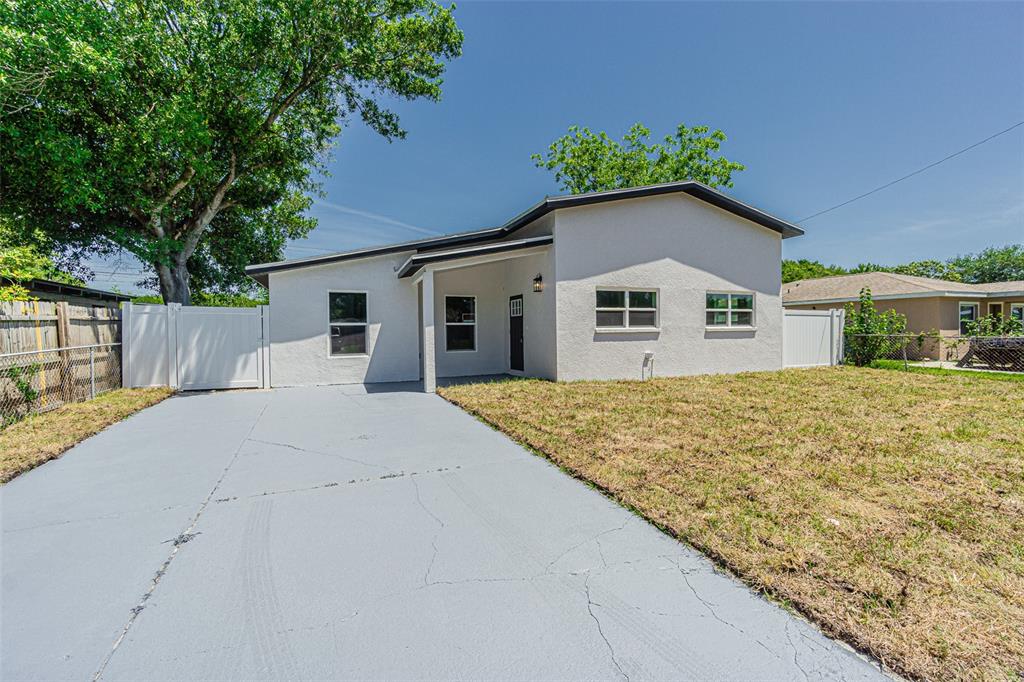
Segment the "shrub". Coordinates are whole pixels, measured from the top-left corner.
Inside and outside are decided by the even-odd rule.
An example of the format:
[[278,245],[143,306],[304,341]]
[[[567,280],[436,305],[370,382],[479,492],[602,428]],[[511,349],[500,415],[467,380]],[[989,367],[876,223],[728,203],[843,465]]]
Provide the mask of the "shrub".
[[899,336],[905,334],[907,326],[906,317],[892,309],[880,314],[875,308],[870,290],[865,288],[860,291],[859,302],[855,304],[851,303],[847,305],[844,331],[846,342],[846,356],[848,361],[857,366],[865,366],[899,349],[906,340]]
[[1024,336],[1024,323],[1020,320],[1010,318],[999,315],[988,315],[977,320],[965,322],[965,336]]

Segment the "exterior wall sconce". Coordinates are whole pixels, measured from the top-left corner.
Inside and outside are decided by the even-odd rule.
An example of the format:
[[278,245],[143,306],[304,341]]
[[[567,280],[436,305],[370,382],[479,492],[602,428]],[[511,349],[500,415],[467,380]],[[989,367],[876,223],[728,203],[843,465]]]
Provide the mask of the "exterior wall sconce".
[[538,293],[543,292],[544,286],[543,278],[541,274],[537,274],[533,279],[533,292]]

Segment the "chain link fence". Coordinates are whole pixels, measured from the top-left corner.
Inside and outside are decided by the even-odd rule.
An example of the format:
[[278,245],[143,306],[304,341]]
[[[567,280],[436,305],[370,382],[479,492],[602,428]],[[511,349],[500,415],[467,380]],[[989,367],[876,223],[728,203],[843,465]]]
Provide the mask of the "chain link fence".
[[846,335],[846,358],[851,359],[860,353],[877,359],[903,362],[907,368],[911,365],[1009,372],[1024,372],[1024,336],[945,336],[933,334],[909,334],[891,335],[869,334]]
[[104,392],[121,387],[121,343],[108,343],[4,354],[0,354],[0,429],[30,414],[48,411],[69,403],[88,400]]

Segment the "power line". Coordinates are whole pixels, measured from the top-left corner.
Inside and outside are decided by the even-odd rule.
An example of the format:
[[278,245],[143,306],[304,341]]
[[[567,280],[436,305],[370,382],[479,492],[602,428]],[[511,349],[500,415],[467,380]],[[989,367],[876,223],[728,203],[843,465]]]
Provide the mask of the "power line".
[[991,140],[1024,125],[1024,121],[1020,121],[1009,127],[949,155],[939,160],[929,164],[901,177],[841,203],[796,221],[799,224],[835,210],[866,197],[925,171],[958,156]]

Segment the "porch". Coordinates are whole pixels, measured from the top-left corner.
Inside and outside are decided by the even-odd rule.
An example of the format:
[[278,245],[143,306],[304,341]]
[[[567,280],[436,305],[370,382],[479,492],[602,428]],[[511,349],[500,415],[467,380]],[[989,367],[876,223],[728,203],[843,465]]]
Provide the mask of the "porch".
[[424,391],[430,393],[441,383],[462,377],[527,376],[554,378],[554,291],[546,285],[553,279],[550,234],[537,237],[483,246],[413,255],[398,271],[398,278],[409,278],[416,288],[419,326],[420,374]]

